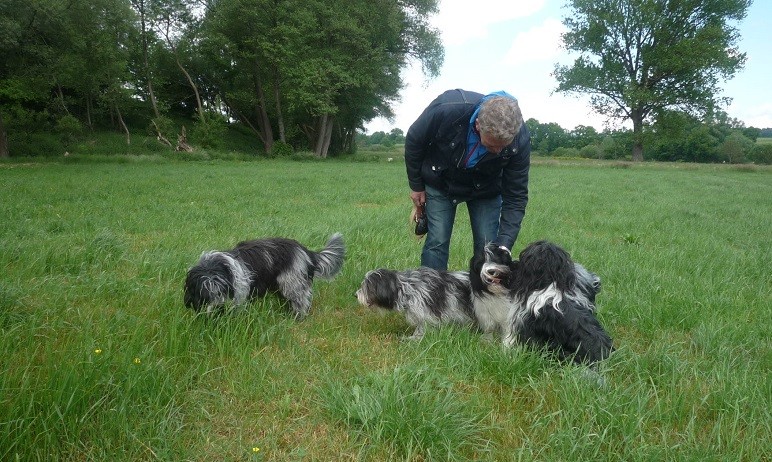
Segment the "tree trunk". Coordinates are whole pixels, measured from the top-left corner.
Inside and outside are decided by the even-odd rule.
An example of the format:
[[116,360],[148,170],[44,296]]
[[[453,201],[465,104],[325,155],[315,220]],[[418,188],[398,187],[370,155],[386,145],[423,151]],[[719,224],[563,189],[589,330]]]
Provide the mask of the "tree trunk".
[[192,89],[193,89],[196,101],[198,114],[201,122],[206,124],[206,120],[200,95],[197,86],[193,81],[190,75],[182,65],[179,59],[176,54],[176,49],[174,49],[175,56],[175,60],[178,67],[183,73]]
[[643,118],[640,110],[634,108],[631,112],[631,119],[633,123],[633,139],[632,160],[635,162],[639,162],[643,161]]
[[0,158],[9,158],[10,156],[8,144],[7,135],[2,117],[2,113],[0,111]]
[[265,152],[269,153],[273,144],[273,136],[271,124],[266,109],[266,102],[263,87],[259,75],[259,63],[255,60],[253,72],[253,83],[257,97],[255,110],[258,118],[258,126],[262,134],[262,139],[264,144]]
[[92,99],[90,91],[86,96],[86,115],[87,125],[89,129],[89,131],[93,132],[93,125],[91,116],[93,107],[92,104]]
[[145,6],[146,6],[144,1],[139,1],[136,5],[139,12],[141,29],[142,45],[144,71],[148,94],[155,118],[159,118],[160,114],[156,98],[154,94],[150,72],[149,59],[149,46],[147,38],[148,35],[147,30]]
[[130,133],[123,119],[120,111],[117,105],[115,105],[115,110],[118,120],[121,129],[126,136],[126,141],[127,145],[130,145]]
[[57,81],[57,94],[61,104],[62,108],[66,113],[68,115],[70,115],[70,113],[64,99],[63,91],[60,84]]
[[[279,138],[281,142],[286,143],[285,129],[282,112],[280,99],[279,80],[276,76],[274,83],[274,95],[276,107],[277,115],[277,119],[279,134]],[[274,72],[275,76],[279,72]]]
[[318,157],[326,158],[327,156],[330,144],[333,125],[333,119],[327,114],[320,116],[317,125],[317,137],[314,148],[314,154]]

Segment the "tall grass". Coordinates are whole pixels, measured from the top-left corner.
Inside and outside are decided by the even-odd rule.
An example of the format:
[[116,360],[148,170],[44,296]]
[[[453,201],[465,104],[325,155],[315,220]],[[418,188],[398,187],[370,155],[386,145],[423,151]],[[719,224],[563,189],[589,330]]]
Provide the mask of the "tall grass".
[[[770,444],[772,261],[772,169],[713,166],[547,161],[532,166],[530,204],[515,251],[536,239],[548,238],[564,246],[580,262],[603,277],[598,312],[618,348],[602,369],[607,385],[601,389],[581,368],[557,365],[534,351],[504,349],[465,329],[445,328],[429,332],[421,343],[400,341],[410,328],[399,316],[377,314],[357,305],[354,293],[366,271],[377,267],[406,268],[417,266],[422,243],[410,235],[408,193],[401,160],[298,162],[287,160],[181,162],[165,156],[0,164],[0,438],[0,460],[770,460]],[[317,249],[337,230],[343,233],[348,249],[343,271],[334,282],[315,282],[312,314],[296,324],[282,301],[272,295],[228,316],[200,317],[182,307],[182,283],[186,270],[204,250],[228,248],[241,239],[285,235]],[[471,236],[463,209],[452,240],[450,267],[461,270],[468,264]]]

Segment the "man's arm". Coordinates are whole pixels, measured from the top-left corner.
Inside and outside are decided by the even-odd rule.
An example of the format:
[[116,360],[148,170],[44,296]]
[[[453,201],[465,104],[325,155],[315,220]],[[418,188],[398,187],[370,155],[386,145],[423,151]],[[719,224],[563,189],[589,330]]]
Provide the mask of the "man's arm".
[[511,250],[518,236],[528,201],[528,185],[531,147],[530,134],[524,123],[517,137],[517,153],[504,169],[502,177],[502,207],[498,237],[495,241]]

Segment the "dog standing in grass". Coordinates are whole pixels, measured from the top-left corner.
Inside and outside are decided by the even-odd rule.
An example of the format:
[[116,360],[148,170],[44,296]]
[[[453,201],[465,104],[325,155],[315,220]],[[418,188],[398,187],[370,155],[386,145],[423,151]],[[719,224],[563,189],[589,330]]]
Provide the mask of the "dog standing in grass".
[[272,238],[243,241],[230,250],[204,252],[195,266],[188,271],[184,291],[184,304],[198,312],[212,313],[222,311],[228,302],[236,306],[242,305],[254,298],[263,296],[270,291],[276,293],[288,301],[296,319],[301,320],[310,313],[312,298],[312,282],[315,277],[332,280],[341,270],[345,254],[345,248],[342,235],[336,232],[329,239],[324,249],[317,252],[311,251],[295,240],[284,238]]
[[357,301],[363,306],[397,312],[404,315],[408,323],[415,328],[414,333],[406,339],[420,340],[428,327],[434,327],[444,324],[473,325],[477,323],[472,301],[468,273],[464,271],[443,271],[425,267],[400,271],[383,268],[369,271],[356,292]]

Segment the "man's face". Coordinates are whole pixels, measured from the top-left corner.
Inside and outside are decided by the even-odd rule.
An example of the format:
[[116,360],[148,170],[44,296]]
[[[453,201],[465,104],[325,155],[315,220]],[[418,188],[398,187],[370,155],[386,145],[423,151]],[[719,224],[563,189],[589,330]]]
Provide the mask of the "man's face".
[[496,154],[500,153],[503,149],[511,143],[511,140],[502,140],[494,138],[484,132],[479,130],[479,124],[475,121],[475,125],[480,135],[480,140],[481,144],[485,147],[487,151]]
[[493,138],[489,136],[483,132],[480,133],[481,144],[490,152],[497,154],[499,153],[510,144],[510,141],[504,140],[500,140]]

